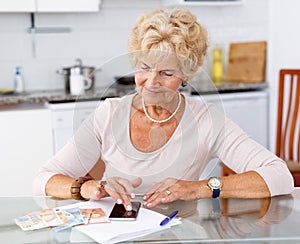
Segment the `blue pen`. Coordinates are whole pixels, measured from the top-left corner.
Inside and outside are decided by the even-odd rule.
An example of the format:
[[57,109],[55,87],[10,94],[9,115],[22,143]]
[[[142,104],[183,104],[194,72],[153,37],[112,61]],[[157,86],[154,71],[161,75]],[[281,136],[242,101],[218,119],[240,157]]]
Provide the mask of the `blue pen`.
[[178,214],[178,210],[177,210],[173,212],[160,223],[160,226],[163,226],[167,224]]

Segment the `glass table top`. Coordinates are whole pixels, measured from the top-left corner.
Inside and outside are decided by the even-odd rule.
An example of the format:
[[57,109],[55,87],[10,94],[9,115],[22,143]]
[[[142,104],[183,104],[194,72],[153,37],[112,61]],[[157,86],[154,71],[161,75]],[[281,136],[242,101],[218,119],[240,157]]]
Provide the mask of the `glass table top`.
[[[262,199],[204,199],[189,202],[179,201],[168,204],[162,204],[154,209],[166,215],[177,209],[181,218],[182,224],[174,226],[169,229],[161,231],[136,239],[126,242],[130,243],[241,243],[300,243],[300,188],[296,188],[292,195],[288,195]],[[69,243],[70,239],[71,229],[59,232],[55,232],[49,228],[32,231],[23,231],[15,224],[14,219],[30,212],[36,211],[43,208],[54,208],[75,203],[75,200],[61,200],[48,197],[31,197],[0,197],[0,237],[1,243]],[[93,240],[85,238],[86,243],[93,243]]]

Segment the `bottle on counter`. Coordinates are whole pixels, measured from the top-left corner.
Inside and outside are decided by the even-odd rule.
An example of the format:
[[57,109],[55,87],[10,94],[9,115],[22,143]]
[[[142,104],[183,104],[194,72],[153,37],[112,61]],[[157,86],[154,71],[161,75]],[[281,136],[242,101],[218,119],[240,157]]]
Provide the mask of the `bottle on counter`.
[[213,82],[217,85],[222,85],[223,81],[223,51],[219,44],[215,44],[215,46],[213,50],[212,51],[212,78]]
[[21,73],[21,69],[20,67],[16,67],[15,69],[14,82],[14,88],[15,92],[20,93],[24,92],[25,88],[24,87],[24,81],[23,77]]

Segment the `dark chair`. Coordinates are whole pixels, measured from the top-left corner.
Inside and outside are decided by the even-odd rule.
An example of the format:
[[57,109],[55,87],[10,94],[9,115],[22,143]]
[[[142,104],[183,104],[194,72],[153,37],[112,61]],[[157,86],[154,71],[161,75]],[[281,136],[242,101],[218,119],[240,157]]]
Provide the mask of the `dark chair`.
[[300,70],[281,69],[279,78],[278,101],[277,125],[276,142],[276,155],[286,161],[289,168],[293,176],[294,180],[295,186],[300,186],[300,116],[299,112],[300,96]]

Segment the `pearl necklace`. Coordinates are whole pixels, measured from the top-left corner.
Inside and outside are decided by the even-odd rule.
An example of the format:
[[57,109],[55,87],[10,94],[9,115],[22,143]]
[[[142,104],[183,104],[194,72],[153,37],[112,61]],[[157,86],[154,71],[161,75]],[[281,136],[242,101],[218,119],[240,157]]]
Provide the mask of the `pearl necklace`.
[[178,93],[178,100],[179,98],[178,104],[174,112],[167,118],[163,120],[157,120],[152,118],[148,113],[146,109],[145,104],[143,97],[142,98],[142,104],[143,110],[145,114],[148,119],[155,123],[164,123],[168,121],[175,116],[175,115],[178,111],[180,107],[181,103],[181,96],[179,92]]

